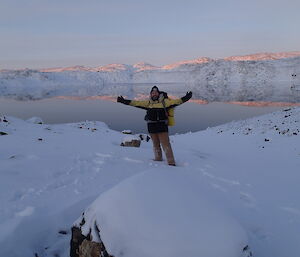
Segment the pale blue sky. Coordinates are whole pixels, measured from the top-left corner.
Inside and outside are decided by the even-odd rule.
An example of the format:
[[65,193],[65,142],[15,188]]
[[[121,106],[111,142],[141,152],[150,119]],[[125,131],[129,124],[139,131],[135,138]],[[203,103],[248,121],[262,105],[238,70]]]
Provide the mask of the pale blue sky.
[[300,51],[300,39],[299,27],[300,23],[300,0],[294,0],[279,1],[273,0],[222,0],[181,0],[155,0],[149,1],[135,0],[8,0],[0,0],[0,69],[9,68],[34,68],[71,66],[75,65],[96,66],[112,63],[120,63],[133,64],[137,62],[148,62],[158,66],[182,60],[192,59],[205,56],[214,58],[262,52]]

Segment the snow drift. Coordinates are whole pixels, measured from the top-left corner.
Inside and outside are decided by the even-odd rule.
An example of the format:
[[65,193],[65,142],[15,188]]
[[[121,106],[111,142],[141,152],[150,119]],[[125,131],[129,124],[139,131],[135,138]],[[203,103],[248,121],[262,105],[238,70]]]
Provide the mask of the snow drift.
[[[194,177],[176,170],[170,170],[164,171],[156,169],[152,169],[128,179],[101,195],[84,213],[76,224],[79,228],[83,217],[85,222],[81,230],[86,237],[90,232],[94,241],[98,241],[100,237],[109,254],[117,257],[121,256],[128,257],[156,257],[160,256],[167,257],[180,257],[185,256],[196,257],[200,256],[213,257],[238,257],[245,256],[243,250],[248,245],[246,233],[240,225],[214,202],[211,196],[204,191]],[[95,231],[95,223],[100,230],[101,236],[97,235],[98,231]]]

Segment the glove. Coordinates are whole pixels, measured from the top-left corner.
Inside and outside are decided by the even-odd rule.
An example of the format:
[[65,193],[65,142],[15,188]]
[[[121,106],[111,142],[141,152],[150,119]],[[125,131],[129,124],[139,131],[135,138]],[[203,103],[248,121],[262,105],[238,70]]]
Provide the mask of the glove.
[[124,96],[118,96],[117,98],[117,102],[124,103],[122,104],[130,105],[128,104],[132,101],[131,100],[127,100],[122,97]]
[[117,98],[117,102],[123,103],[123,101],[126,100],[122,97],[124,96],[118,96]]
[[185,102],[191,99],[192,95],[192,92],[190,91],[186,93],[186,95],[181,98],[183,102]]

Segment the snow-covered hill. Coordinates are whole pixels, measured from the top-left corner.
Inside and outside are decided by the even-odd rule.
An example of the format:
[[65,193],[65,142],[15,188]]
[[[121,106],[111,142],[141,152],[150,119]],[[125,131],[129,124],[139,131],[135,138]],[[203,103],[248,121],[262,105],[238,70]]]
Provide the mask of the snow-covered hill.
[[134,65],[116,64],[92,68],[80,66],[35,70],[1,70],[0,75],[0,96],[21,99],[38,99],[56,96],[83,96],[106,95],[114,96],[122,94],[132,98],[140,94],[148,94],[149,88],[155,84],[167,91],[172,95],[179,96],[191,89],[194,93],[194,98],[209,101],[261,101],[296,102],[300,101],[300,52],[290,52],[288,53],[267,53],[244,56],[238,56],[214,60],[206,57],[193,60],[183,61],[161,67],[157,67],[147,63],[139,63]]
[[270,53],[263,53],[253,54],[241,56],[233,56],[225,58],[225,60],[240,61],[245,61],[268,60],[275,60],[279,59],[295,57],[300,55],[300,53],[299,51],[296,51],[292,52],[288,52]]
[[[160,180],[162,184],[169,181],[167,188],[172,188],[172,181],[181,185],[179,192],[188,192],[197,185],[205,200],[211,201],[230,216],[247,234],[249,244],[255,256],[260,257],[270,256],[275,257],[299,257],[300,204],[299,200],[300,134],[300,108],[289,108],[278,112],[242,121],[234,122],[199,132],[172,136],[171,140],[178,166],[170,167],[164,163],[152,162],[152,142],[142,142],[141,148],[128,148],[119,146],[125,135],[111,130],[102,122],[87,122],[55,125],[39,124],[40,120],[35,118],[27,121],[1,116],[0,125],[0,229],[0,256],[13,257],[42,256],[54,256],[67,257],[69,252],[70,228],[75,220],[101,195],[114,187],[116,192],[126,192],[125,196],[129,194],[124,187],[117,186],[128,178],[130,182],[145,178],[156,180],[161,174],[170,180]],[[128,198],[128,203],[137,210],[137,203]],[[188,222],[182,229],[188,229],[192,225]],[[112,202],[110,206],[114,209],[119,207]],[[138,220],[142,227],[146,225],[142,220]],[[194,249],[201,248],[201,240]],[[185,213],[180,213],[174,217],[180,217]],[[191,188],[188,181],[194,181]],[[202,224],[200,219],[195,225]],[[213,243],[212,248],[219,247]],[[114,219],[119,216],[115,212]]]

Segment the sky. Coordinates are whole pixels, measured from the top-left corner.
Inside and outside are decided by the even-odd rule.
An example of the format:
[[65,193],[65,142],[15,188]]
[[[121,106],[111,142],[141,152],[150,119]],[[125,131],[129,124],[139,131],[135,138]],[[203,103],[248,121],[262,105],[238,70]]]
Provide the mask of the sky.
[[236,55],[243,55],[262,52],[277,52],[300,51],[300,35],[299,31],[300,19],[300,0],[294,0],[221,0],[153,0],[149,1],[137,0],[0,0],[0,69],[39,68],[62,67],[78,65],[93,67],[114,63],[134,64],[140,62],[145,62],[159,66],[183,60],[188,60],[202,57],[221,58]]

